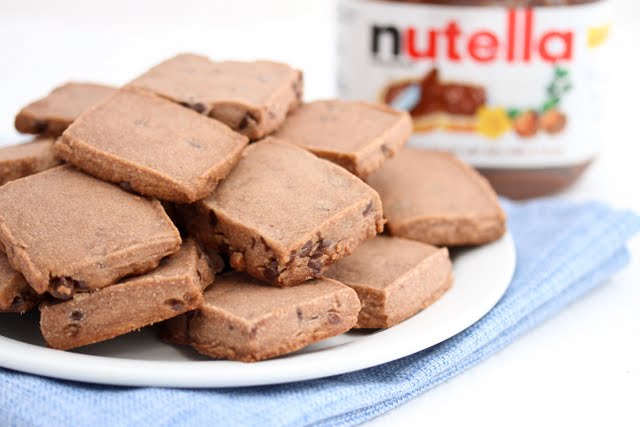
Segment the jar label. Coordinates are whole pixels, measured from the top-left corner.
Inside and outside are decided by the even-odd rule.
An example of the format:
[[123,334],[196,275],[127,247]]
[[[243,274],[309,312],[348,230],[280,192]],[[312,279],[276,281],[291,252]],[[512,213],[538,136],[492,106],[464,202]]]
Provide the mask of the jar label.
[[594,157],[601,134],[601,117],[606,95],[606,72],[609,65],[608,40],[612,14],[610,1],[560,7],[519,8],[446,6],[363,0],[344,0],[339,6],[339,92],[344,98],[380,101],[410,112],[414,120],[415,132],[409,143],[414,146],[452,151],[475,166],[489,168],[518,168],[555,167],[579,164]]

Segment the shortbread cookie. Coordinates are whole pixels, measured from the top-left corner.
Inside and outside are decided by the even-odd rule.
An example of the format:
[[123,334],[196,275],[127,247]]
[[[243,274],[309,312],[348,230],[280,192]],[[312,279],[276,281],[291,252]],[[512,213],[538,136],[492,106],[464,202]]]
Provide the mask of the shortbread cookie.
[[367,181],[381,196],[388,229],[390,234],[440,246],[478,245],[496,240],[504,234],[506,227],[506,217],[498,202],[496,194],[486,180],[473,169],[451,154],[440,152],[406,148],[398,153],[396,157],[386,162],[380,170],[372,175]]
[[190,203],[206,197],[235,165],[248,139],[230,129],[225,125],[151,94],[133,90],[121,90],[104,102],[78,118],[64,133],[54,146],[57,155],[84,171],[101,179],[113,182],[137,193],[179,203]]
[[107,340],[157,322],[171,318],[199,307],[203,302],[202,292],[212,282],[214,277],[207,260],[193,240],[186,240],[178,252],[163,260],[158,268],[144,275],[130,278],[91,293],[77,294],[69,301],[54,303],[43,303],[40,307],[41,316],[40,323],[42,333],[48,345],[53,348],[65,350]]
[[394,237],[379,236],[364,243],[350,256],[336,263],[324,275],[339,281],[355,290],[362,304],[356,328],[388,328],[412,316],[432,304],[452,285],[452,265],[446,248],[439,248],[420,242]]
[[360,307],[356,293],[351,289],[331,279],[321,278],[291,288],[277,288],[262,284],[244,273],[232,272],[220,276],[204,294],[205,302],[197,311],[171,319],[164,324],[162,334],[165,339],[174,343],[190,345],[201,353],[217,358],[251,362],[275,357],[292,352],[315,342],[346,332],[355,325]]
[[61,135],[66,128],[81,114],[113,93],[117,89],[107,86],[89,83],[70,82],[54,89],[49,95],[26,106],[19,112],[15,119],[15,126],[18,131],[23,133],[38,134],[54,137]]
[[40,299],[32,288],[28,284],[23,275],[15,270],[9,265],[8,260],[5,254],[0,251],[0,312],[12,312],[23,313],[28,311],[35,307]]
[[10,181],[34,174],[59,165],[60,161],[54,156],[53,145],[54,139],[50,138],[40,138],[30,142],[0,148],[0,186]]
[[192,206],[186,216],[187,227],[197,239],[228,254],[233,268],[277,286],[291,286],[319,276],[330,264],[350,254],[359,243],[376,235],[383,227],[381,203],[378,194],[362,181],[344,169],[328,161],[318,158],[304,149],[269,138],[247,147],[237,166],[210,196]]
[[58,299],[70,299],[75,291],[89,291],[110,285],[126,275],[140,274],[155,268],[162,258],[177,251],[181,242],[180,235],[158,201],[131,194],[112,184],[95,179],[67,165],[55,168],[0,186],[0,241],[13,268],[21,272],[38,294],[48,291]]
[[384,105],[335,99],[311,102],[303,105],[287,118],[283,125],[274,135],[306,149],[345,168],[363,179],[379,168],[387,158],[392,157],[396,151],[404,146],[412,131],[412,123],[409,115],[405,112],[396,111]]
[[181,54],[154,67],[133,81],[129,85],[150,91],[222,122],[253,140],[261,138],[277,129],[281,125],[288,113],[297,107],[302,97],[303,86],[301,72],[285,64],[267,61],[244,62],[234,61],[214,62],[205,57],[191,54]]

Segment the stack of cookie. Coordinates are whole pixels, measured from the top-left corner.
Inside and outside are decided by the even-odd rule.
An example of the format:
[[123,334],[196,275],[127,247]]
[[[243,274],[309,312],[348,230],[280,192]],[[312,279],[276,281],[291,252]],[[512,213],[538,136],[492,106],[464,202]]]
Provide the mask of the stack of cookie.
[[403,148],[411,132],[410,116],[381,105],[337,100],[302,103],[302,72],[275,62],[214,62],[205,57],[183,54],[161,63],[119,89],[92,84],[70,83],[22,109],[15,120],[18,131],[40,135],[32,142],[0,150],[0,256],[0,311],[25,312],[39,305],[42,333],[51,348],[69,349],[106,340],[161,321],[163,339],[188,345],[209,356],[249,362],[274,357],[355,328],[387,328],[407,319],[434,302],[451,286],[453,279],[447,246],[479,245],[499,238],[505,231],[505,217],[490,186],[472,169],[449,154]]

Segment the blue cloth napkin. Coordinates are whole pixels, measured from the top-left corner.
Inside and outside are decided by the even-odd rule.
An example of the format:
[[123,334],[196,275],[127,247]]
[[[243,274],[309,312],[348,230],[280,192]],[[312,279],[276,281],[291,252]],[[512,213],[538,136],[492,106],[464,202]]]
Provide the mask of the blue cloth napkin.
[[361,371],[330,378],[285,385],[237,389],[194,390],[108,387],[55,380],[0,369],[0,426],[7,426],[161,426],[201,426],[270,425],[285,426],[318,425],[326,426],[359,424],[389,410],[430,389],[485,359],[605,280],[626,265],[629,257],[624,244],[640,227],[640,218],[633,213],[615,210],[596,202],[577,204],[551,199],[520,204],[504,201],[518,253],[517,270],[509,290],[493,310],[473,326],[435,347],[391,363]]

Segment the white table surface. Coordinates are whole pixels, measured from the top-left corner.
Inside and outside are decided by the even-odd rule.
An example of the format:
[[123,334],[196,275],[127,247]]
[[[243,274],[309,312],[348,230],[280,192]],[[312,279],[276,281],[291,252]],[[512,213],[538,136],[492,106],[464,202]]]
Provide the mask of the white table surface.
[[[334,0],[275,0],[143,1],[31,0],[19,1],[1,0],[0,5],[0,144],[19,141],[13,129],[13,117],[20,106],[48,92],[53,86],[71,79],[121,84],[163,58],[182,51],[200,52],[215,58],[268,58],[292,63],[305,71],[307,100],[335,95],[335,46]],[[631,242],[632,264],[610,281],[490,359],[420,397],[370,422],[369,426],[398,425],[485,425],[510,426],[547,425],[640,426],[640,271],[640,238]],[[607,120],[610,132],[599,158],[582,180],[563,196],[575,199],[596,198],[640,212],[640,111],[638,107],[640,66],[640,1],[618,0],[618,17],[614,33],[617,50],[611,108]]]

